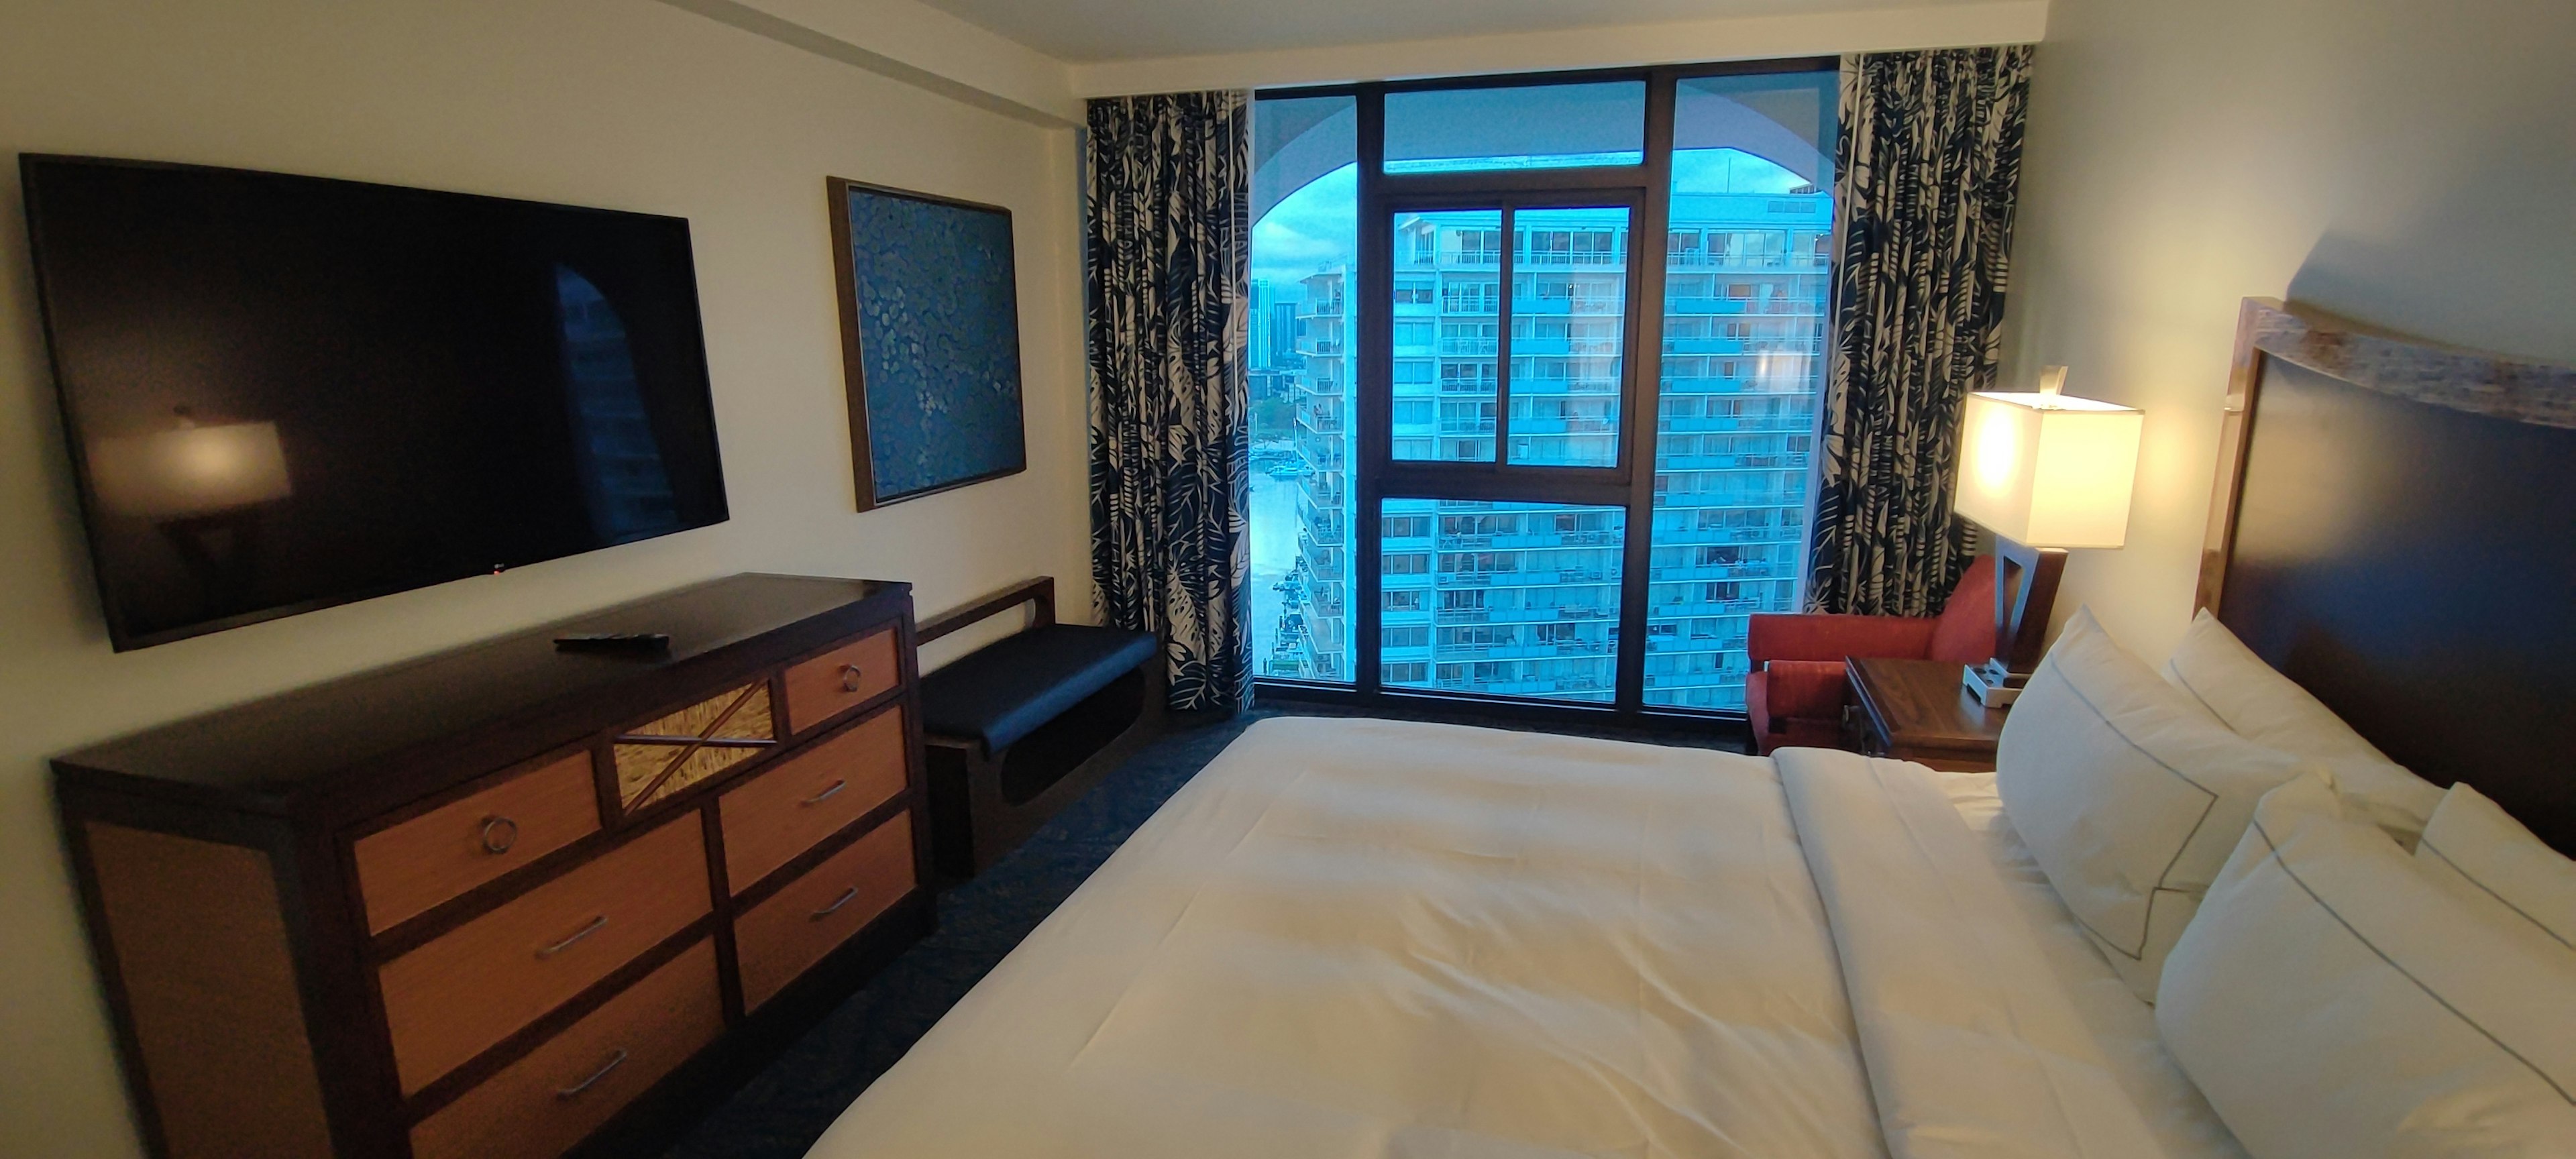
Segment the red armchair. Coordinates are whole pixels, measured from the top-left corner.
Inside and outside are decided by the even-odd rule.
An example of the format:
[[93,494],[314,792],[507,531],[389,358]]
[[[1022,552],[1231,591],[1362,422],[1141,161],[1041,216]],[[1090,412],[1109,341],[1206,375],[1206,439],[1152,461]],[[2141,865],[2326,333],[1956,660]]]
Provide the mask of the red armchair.
[[1746,645],[1752,670],[1745,683],[1747,709],[1758,751],[1765,755],[1782,746],[1839,747],[1843,709],[1850,697],[1844,662],[1847,657],[1926,658],[1967,665],[1983,662],[1995,653],[1994,559],[1984,554],[1965,573],[1939,616],[1923,618],[1852,615],[1752,615]]

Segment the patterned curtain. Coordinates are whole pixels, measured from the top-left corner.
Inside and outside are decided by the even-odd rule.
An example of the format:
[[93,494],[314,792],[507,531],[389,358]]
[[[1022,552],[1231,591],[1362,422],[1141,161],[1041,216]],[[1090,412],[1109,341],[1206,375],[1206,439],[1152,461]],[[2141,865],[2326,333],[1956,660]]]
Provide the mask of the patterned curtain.
[[1844,59],[1841,78],[1842,129],[1837,152],[1837,205],[1844,216],[1836,295],[1836,343],[1824,392],[1819,480],[1806,600],[1809,610],[1921,616],[1937,612],[1971,559],[1970,528],[1950,511],[1965,393],[1990,387],[1996,373],[2032,51],[2029,45],[1862,55]]
[[1232,709],[1251,702],[1247,595],[1248,434],[1244,375],[1250,161],[1248,92],[1203,92],[1092,100],[1087,112],[1087,266],[1093,573],[1104,623],[1154,633],[1164,640],[1172,709]]

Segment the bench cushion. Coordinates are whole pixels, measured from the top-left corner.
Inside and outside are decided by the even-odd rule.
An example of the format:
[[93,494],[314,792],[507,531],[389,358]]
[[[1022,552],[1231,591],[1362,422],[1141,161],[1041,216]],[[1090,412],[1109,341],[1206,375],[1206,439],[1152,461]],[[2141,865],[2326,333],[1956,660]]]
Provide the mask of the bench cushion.
[[925,732],[944,737],[980,740],[989,752],[1005,748],[1094,693],[1152,659],[1157,651],[1156,637],[1148,633],[1083,625],[1053,624],[1008,636],[922,678],[921,691]]

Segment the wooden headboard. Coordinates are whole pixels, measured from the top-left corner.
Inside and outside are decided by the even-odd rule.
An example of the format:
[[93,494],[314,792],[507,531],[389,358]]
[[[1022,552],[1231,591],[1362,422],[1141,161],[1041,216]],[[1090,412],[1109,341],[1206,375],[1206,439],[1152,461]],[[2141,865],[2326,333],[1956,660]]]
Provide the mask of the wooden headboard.
[[2274,299],[2247,299],[2243,308],[2197,599],[2267,661],[2313,693],[2392,758],[2439,784],[2469,781],[2561,851],[2576,854],[2576,367],[2516,360],[2419,342]]

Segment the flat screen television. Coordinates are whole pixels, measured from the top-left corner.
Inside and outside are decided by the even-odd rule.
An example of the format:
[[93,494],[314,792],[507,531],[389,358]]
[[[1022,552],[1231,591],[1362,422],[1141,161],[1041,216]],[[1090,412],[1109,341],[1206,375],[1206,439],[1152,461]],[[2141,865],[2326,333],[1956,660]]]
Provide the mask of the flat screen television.
[[727,517],[687,221],[677,218],[241,170],[22,154],[20,168],[40,303],[106,624],[118,651],[714,524]]

